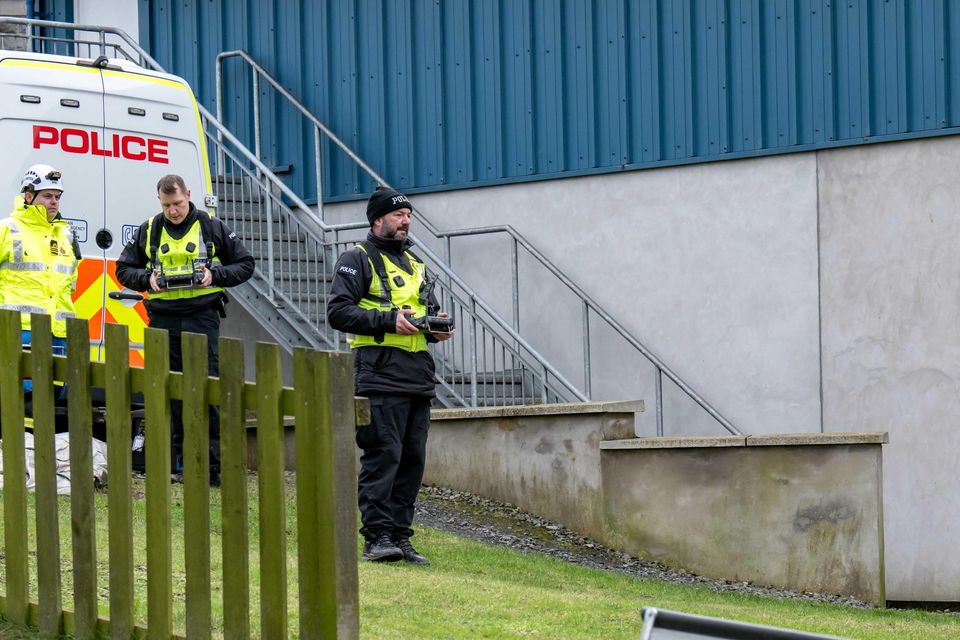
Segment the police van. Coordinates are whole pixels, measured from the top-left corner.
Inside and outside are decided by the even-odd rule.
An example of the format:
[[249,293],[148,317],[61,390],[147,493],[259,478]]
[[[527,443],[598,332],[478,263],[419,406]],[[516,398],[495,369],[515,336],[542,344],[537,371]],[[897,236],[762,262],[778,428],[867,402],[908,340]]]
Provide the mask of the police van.
[[50,164],[62,173],[64,191],[59,210],[74,231],[82,254],[74,300],[78,317],[89,319],[92,358],[102,359],[104,324],[110,322],[128,324],[131,343],[131,365],[142,365],[142,340],[147,317],[143,303],[127,296],[115,277],[115,262],[126,242],[141,223],[159,211],[155,184],[165,173],[181,174],[197,205],[209,209],[215,205],[200,115],[192,91],[183,78],[147,70],[128,61],[101,57],[95,60],[56,55],[0,50],[0,137],[4,147],[0,153],[0,218],[11,212],[23,174],[33,164]]

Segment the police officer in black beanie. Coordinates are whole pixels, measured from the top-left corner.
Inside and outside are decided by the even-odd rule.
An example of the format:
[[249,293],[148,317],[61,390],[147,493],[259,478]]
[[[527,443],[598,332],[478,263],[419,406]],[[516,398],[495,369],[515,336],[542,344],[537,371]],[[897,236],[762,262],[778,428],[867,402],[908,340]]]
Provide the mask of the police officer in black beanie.
[[371,227],[366,239],[340,257],[336,265],[327,319],[333,328],[353,335],[350,344],[355,356],[356,394],[370,399],[371,425],[356,428],[356,443],[363,450],[357,492],[364,540],[363,559],[373,561],[404,561],[429,565],[429,560],[412,546],[414,507],[424,470],[431,398],[435,397],[435,366],[427,344],[451,338],[452,333],[423,333],[407,319],[426,316],[428,307],[437,301],[422,299],[427,273],[424,263],[411,251],[408,236],[413,208],[406,196],[392,189],[379,186],[368,200],[366,214]]

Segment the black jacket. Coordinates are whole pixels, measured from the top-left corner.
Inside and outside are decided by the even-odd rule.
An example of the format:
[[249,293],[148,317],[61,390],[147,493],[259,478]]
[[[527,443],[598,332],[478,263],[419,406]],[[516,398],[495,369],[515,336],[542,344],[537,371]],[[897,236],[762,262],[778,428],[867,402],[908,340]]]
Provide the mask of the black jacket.
[[[365,346],[355,349],[355,370],[356,392],[360,396],[396,394],[429,397],[435,397],[435,364],[429,351],[413,353],[390,346]],[[397,310],[362,309],[357,304],[368,292],[374,274],[366,254],[356,247],[342,254],[335,267],[327,317],[331,326],[340,331],[357,335],[378,335],[395,332]],[[367,238],[394,263],[409,273],[414,273],[404,252],[409,248],[409,243],[383,239],[370,233]]]
[[[220,219],[213,217],[210,226],[213,237],[207,240],[214,244],[215,253],[221,264],[213,267],[213,286],[225,288],[243,283],[252,276],[255,266],[254,258],[232,231]],[[147,245],[149,241],[147,230],[149,220],[142,223],[125,246],[116,264],[116,276],[121,285],[135,291],[148,291],[150,278],[149,261]],[[220,292],[210,292],[212,294],[176,300],[149,299],[144,302],[150,315],[157,313],[179,315],[191,314],[203,309],[218,308],[224,303],[224,295]],[[173,224],[161,216],[165,228],[172,237],[179,239],[189,230],[200,215],[208,215],[206,211],[198,210],[191,201],[188,214],[180,224]]]

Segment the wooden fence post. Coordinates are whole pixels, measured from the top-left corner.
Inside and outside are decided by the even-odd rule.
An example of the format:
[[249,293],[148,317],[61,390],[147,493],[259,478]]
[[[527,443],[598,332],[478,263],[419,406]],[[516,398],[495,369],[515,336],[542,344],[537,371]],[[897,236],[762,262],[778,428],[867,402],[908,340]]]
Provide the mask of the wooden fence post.
[[61,630],[62,602],[60,567],[60,548],[55,443],[55,427],[54,370],[50,316],[45,314],[31,314],[32,401],[34,433],[36,500],[38,606],[38,625],[41,631],[48,635],[59,635]]
[[333,494],[335,533],[335,551],[334,555],[338,597],[337,608],[337,638],[341,640],[354,640],[359,638],[359,584],[357,564],[357,478],[355,428],[356,424],[355,408],[353,356],[349,353],[332,352],[328,354],[330,387],[329,394],[325,399],[330,407],[330,458],[333,462]]
[[352,358],[348,355],[298,348],[294,354],[294,377],[298,517],[299,535],[300,637],[353,639],[359,636],[358,587],[356,561],[356,502]]
[[147,638],[159,640],[169,640],[172,634],[172,618],[171,533],[170,514],[171,492],[170,485],[171,455],[170,432],[170,401],[168,333],[164,330],[147,328],[145,332],[145,373],[144,380],[146,460],[147,560]]
[[0,310],[0,366],[5,374],[0,377],[0,427],[2,431],[3,471],[3,501],[6,604],[5,616],[16,624],[25,626],[28,621],[28,591],[26,487],[25,482],[26,467],[24,445],[24,405],[21,360],[21,316],[18,311]]
[[74,590],[74,634],[81,637],[92,637],[96,634],[98,615],[94,489],[92,477],[92,414],[89,329],[87,320],[70,317],[67,321],[67,374],[66,379],[68,403],[69,451],[71,470],[71,507]]
[[318,351],[301,347],[294,350],[294,387],[297,499],[299,608],[300,616],[300,638],[336,638],[336,579],[333,571],[323,572],[324,564],[331,562],[334,552],[334,528],[333,505],[328,496],[332,483],[332,470],[329,446],[325,446],[330,432],[329,413],[323,400],[329,394],[329,364]]
[[282,381],[279,344],[258,343],[256,347],[257,432],[259,504],[260,521],[261,635],[264,640],[285,639],[287,634],[286,559],[284,468],[284,443],[282,405]]
[[131,485],[132,465],[131,439],[132,435],[131,404],[131,388],[129,358],[128,327],[124,325],[110,323],[105,327],[105,351],[106,373],[105,392],[108,447],[107,451],[108,475],[109,569],[110,633],[115,640],[129,639],[134,629],[134,570]]
[[210,638],[211,625],[209,475],[209,415],[207,335],[193,333],[182,333],[181,340],[183,372],[182,385],[184,438],[183,442],[184,506],[184,527],[186,575],[186,637],[193,639]]
[[228,640],[246,640],[250,637],[249,626],[249,549],[246,462],[246,429],[244,395],[244,348],[243,341],[221,337],[219,341],[220,368],[219,395],[221,415],[221,501],[223,576],[224,638]]

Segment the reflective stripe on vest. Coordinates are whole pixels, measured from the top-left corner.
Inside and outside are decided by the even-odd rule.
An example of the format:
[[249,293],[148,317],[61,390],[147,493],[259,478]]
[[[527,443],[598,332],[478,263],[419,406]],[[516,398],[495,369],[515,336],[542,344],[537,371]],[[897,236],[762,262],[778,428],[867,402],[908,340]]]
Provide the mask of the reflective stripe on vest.
[[[40,262],[5,262],[0,267],[0,269],[5,269],[15,271],[33,271],[42,272],[47,270],[47,264]],[[58,264],[53,267],[58,271],[61,271],[58,267],[62,266]],[[63,273],[72,274],[72,269]]]
[[22,304],[1,304],[0,308],[10,310],[18,311],[25,314],[37,313],[42,314],[46,313],[46,309],[37,306]]
[[[408,273],[394,263],[384,254],[380,254],[390,282],[390,302],[388,306],[382,292],[376,266],[373,262],[373,256],[367,255],[373,274],[367,295],[359,301],[358,306],[363,309],[399,309],[407,306],[414,311],[414,316],[420,317],[426,315],[426,307],[419,299],[421,287],[424,281],[425,265],[410,254],[406,252],[413,273]],[[424,334],[400,335],[392,332],[384,333],[382,340],[378,342],[375,336],[357,335],[350,341],[351,348],[366,346],[385,346],[398,348],[411,352],[427,351],[427,342]],[[403,283],[397,286],[396,277],[400,278]],[[362,245],[358,245],[360,250],[367,253]]]

